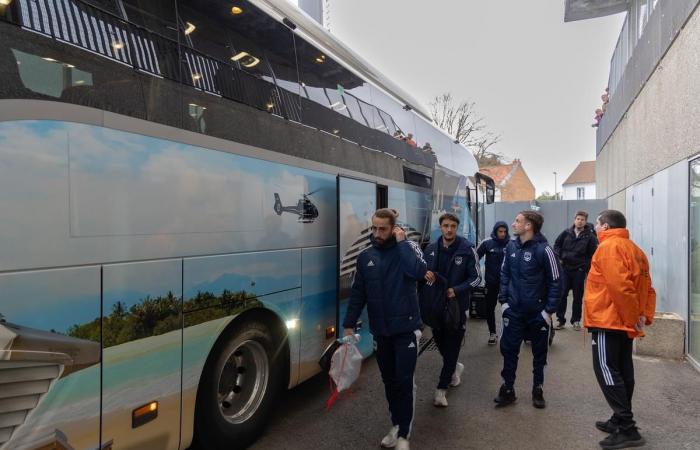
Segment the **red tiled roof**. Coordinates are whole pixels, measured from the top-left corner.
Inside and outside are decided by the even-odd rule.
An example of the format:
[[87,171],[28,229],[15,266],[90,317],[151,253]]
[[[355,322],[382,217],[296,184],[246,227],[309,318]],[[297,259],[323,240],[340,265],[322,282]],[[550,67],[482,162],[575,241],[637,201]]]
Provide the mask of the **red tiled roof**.
[[595,183],[596,179],[595,172],[595,165],[596,161],[583,161],[579,163],[579,164],[562,185],[589,183]]
[[495,166],[485,166],[480,168],[479,171],[491,177],[494,181],[495,185],[498,185],[510,174],[514,167],[515,161],[513,163]]

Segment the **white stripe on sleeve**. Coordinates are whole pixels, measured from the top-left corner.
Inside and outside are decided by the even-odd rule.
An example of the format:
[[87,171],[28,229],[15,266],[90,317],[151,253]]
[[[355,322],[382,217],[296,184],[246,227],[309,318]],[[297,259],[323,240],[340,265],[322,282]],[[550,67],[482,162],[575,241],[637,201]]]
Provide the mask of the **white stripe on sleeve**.
[[549,258],[551,268],[552,278],[554,280],[558,279],[559,275],[558,266],[556,261],[556,257],[551,247],[547,246],[546,245],[545,250],[546,253]]
[[414,252],[421,262],[425,263],[422,252],[419,245],[414,241],[410,240],[407,240],[407,241],[414,251]]
[[476,287],[480,285],[481,281],[481,273],[480,269],[479,258],[474,247],[471,248],[471,249],[474,255],[476,272],[477,272],[477,278],[471,283],[469,284],[473,287]]

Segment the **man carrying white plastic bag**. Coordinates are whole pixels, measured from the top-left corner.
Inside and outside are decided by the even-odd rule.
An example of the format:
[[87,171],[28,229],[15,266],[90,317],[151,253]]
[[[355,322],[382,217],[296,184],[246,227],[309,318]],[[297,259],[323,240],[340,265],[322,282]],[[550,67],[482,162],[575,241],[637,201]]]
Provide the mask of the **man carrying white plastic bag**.
[[348,389],[357,379],[360,373],[363,357],[356,345],[360,339],[359,333],[354,335],[344,336],[341,341],[342,343],[333,354],[329,371],[329,375],[335,386],[332,391],[331,396],[327,402],[327,408],[331,408],[337,399],[339,394]]
[[396,225],[397,212],[390,209],[378,209],[372,217],[372,245],[358,255],[355,275],[343,327],[345,336],[353,335],[357,320],[367,304],[370,330],[376,345],[376,355],[391,415],[392,426],[381,442],[381,447],[408,450],[413,419],[415,390],[414,375],[418,353],[421,323],[417,292],[417,281],[424,279],[427,268],[421,250],[415,242],[407,241],[405,231]]

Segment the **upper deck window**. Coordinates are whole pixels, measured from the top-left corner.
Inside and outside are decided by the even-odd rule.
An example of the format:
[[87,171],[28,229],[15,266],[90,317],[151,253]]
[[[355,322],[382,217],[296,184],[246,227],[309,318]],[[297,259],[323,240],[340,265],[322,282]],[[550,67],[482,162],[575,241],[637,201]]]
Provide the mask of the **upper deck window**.
[[38,93],[57,98],[60,98],[66,89],[84,86],[92,86],[93,82],[92,78],[92,74],[78,69],[73,65],[48,57],[43,57],[23,52],[19,50],[13,49],[12,50],[17,66],[21,81],[26,88]]

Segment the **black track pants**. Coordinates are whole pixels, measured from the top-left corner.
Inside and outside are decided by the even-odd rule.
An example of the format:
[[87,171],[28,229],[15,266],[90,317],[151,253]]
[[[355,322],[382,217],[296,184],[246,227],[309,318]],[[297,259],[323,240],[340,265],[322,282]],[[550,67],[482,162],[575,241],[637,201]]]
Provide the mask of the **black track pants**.
[[497,285],[487,285],[486,290],[485,300],[486,304],[487,322],[489,330],[489,333],[496,333],[495,309],[500,288],[500,286],[496,284]]
[[594,372],[607,402],[613,410],[613,421],[618,423],[621,429],[628,429],[635,426],[631,404],[635,384],[634,377],[634,370],[632,356],[632,341],[625,332],[594,330],[592,334],[592,351]]
[[433,334],[436,345],[443,359],[443,365],[438,382],[437,389],[448,389],[450,383],[457,364],[462,342],[464,337],[465,332],[464,328],[455,333],[453,333],[443,330],[433,329]]
[[566,322],[565,316],[567,308],[568,291],[573,290],[573,298],[572,307],[571,324],[581,321],[582,311],[582,301],[584,293],[584,289],[587,272],[583,270],[564,270],[562,281],[562,295],[558,305],[557,316],[557,320],[562,323]]

